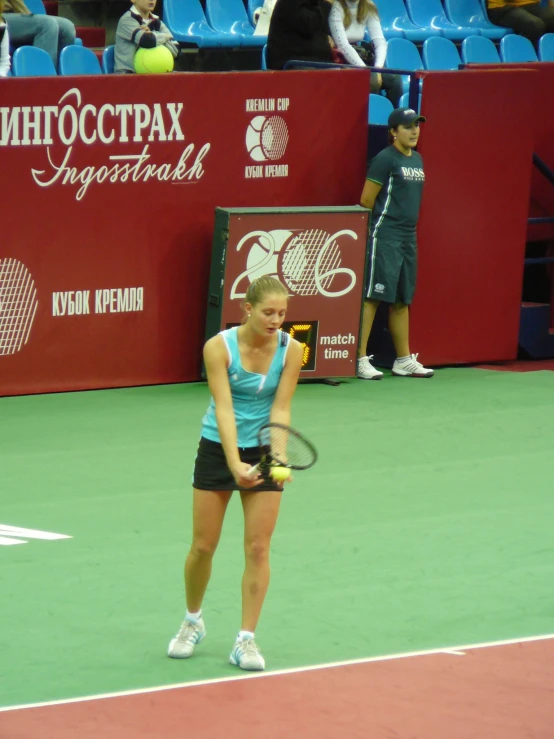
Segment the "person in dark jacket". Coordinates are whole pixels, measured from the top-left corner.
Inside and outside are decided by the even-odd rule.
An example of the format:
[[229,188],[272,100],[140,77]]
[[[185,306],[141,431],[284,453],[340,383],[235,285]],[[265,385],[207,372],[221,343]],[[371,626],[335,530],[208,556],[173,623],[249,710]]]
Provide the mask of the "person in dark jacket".
[[330,42],[328,20],[333,0],[277,0],[271,18],[269,29],[267,47],[267,65],[269,69],[282,69],[287,61],[294,60],[327,62],[332,63],[333,59]]
[[536,45],[543,34],[554,31],[554,9],[551,1],[549,7],[545,7],[537,0],[487,0],[487,10],[490,21],[496,25],[512,29],[515,33],[526,37]]

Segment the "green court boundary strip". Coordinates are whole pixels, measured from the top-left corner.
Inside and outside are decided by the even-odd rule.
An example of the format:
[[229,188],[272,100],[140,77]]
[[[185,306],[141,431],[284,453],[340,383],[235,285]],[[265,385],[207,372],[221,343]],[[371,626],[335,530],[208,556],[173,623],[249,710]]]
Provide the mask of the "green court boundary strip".
[[348,660],[273,671],[240,674],[233,676],[166,685],[140,689],[101,694],[44,702],[0,707],[0,712],[4,712],[64,705],[160,692],[251,679],[259,679],[355,665],[442,654],[464,656],[465,651],[514,645],[554,639],[554,633],[535,636],[439,648]]

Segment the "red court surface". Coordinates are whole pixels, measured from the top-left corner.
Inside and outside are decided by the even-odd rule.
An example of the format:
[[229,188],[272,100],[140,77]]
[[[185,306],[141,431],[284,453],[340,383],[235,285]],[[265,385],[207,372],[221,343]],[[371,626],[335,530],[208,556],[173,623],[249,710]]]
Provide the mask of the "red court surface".
[[384,739],[554,739],[554,635],[516,642],[453,648],[441,651],[379,658],[369,661],[316,667],[287,672],[253,675],[115,696],[97,697],[69,702],[0,711],[0,739],[196,739],[253,738]]

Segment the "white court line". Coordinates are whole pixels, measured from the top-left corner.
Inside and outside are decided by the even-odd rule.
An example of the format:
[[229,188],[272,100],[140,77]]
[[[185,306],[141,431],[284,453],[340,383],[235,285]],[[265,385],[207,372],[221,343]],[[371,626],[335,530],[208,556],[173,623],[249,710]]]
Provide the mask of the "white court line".
[[227,677],[217,678],[110,693],[87,696],[37,703],[0,707],[0,713],[4,712],[63,705],[161,692],[165,691],[231,682],[242,680],[270,678],[282,675],[291,675],[305,672],[378,662],[441,654],[461,654],[469,650],[506,646],[554,639],[554,633],[535,636],[518,638],[506,640],[418,651],[364,658],[272,671],[247,673]]

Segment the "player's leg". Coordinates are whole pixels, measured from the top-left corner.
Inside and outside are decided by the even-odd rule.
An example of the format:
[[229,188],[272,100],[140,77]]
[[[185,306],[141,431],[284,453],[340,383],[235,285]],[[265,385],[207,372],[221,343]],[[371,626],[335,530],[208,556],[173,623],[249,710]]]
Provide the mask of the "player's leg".
[[205,592],[211,575],[213,558],[220,538],[225,513],[232,493],[227,491],[219,492],[193,489],[193,536],[190,550],[185,563],[185,583],[187,606],[189,612],[194,613],[200,611]]
[[245,528],[244,534],[245,568],[242,583],[242,625],[230,657],[231,662],[245,670],[264,670],[265,662],[254,640],[254,636],[269,584],[270,576],[270,544],[278,516],[282,494],[276,491],[254,492],[242,491],[241,496],[244,514]]
[[376,369],[370,362],[371,357],[367,355],[367,345],[377,310],[382,298],[378,291],[382,288],[383,271],[385,267],[382,252],[383,247],[380,240],[374,236],[370,237],[368,258],[369,266],[367,272],[360,338],[358,351],[357,370],[358,378],[366,380],[378,380],[383,377],[383,373]]
[[408,241],[402,244],[402,264],[398,280],[396,301],[391,305],[389,315],[389,327],[396,351],[397,357],[393,365],[392,372],[393,376],[414,377],[433,377],[434,371],[424,367],[417,359],[417,354],[410,354],[409,331],[409,306],[412,302],[414,296],[417,276],[417,247],[415,242]]
[[362,320],[358,357],[361,358],[366,357],[367,353],[367,345],[375,317],[380,301],[370,300],[365,300],[363,305]]
[[390,306],[389,311],[389,328],[395,349],[397,357],[404,357],[410,355],[409,344],[409,306],[403,303],[395,303]]
[[174,658],[186,658],[191,657],[195,647],[207,634],[201,614],[202,603],[211,574],[213,557],[220,539],[224,517],[232,492],[228,491],[221,492],[193,489],[193,536],[191,546],[185,564],[185,584],[187,612],[179,630],[169,644],[168,655]]
[[211,574],[213,557],[219,541],[225,513],[235,485],[232,475],[227,465],[222,444],[201,437],[195,461],[193,477],[193,525],[192,542],[185,564],[185,585],[187,608],[185,618],[176,636],[171,640],[168,651],[169,657],[186,658],[191,656],[195,647],[205,636],[206,632],[201,613],[202,602]]

